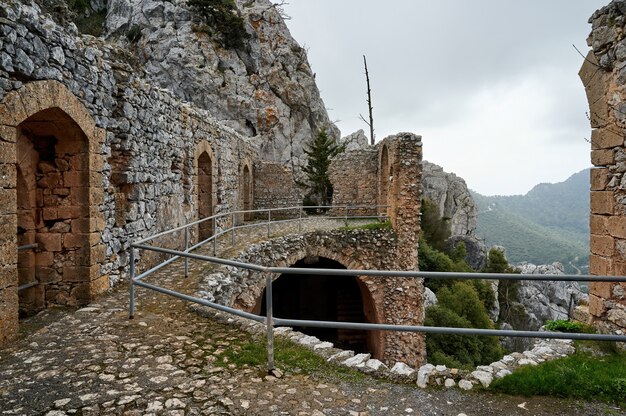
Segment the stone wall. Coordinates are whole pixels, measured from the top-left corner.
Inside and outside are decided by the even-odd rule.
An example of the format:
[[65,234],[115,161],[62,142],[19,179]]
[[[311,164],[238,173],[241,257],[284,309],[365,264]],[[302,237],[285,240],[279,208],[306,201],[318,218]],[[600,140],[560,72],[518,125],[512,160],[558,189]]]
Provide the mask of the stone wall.
[[[373,206],[377,205],[378,195],[378,155],[379,151],[377,147],[366,147],[341,153],[333,158],[330,164],[328,172],[330,181],[333,185],[333,206],[340,206],[363,207],[359,209],[352,208],[350,214],[375,215],[379,212]],[[340,209],[335,209],[336,215],[343,215],[344,211]]]
[[296,185],[291,169],[279,163],[267,161],[257,161],[254,165],[254,205],[255,209],[285,207],[302,205],[303,197],[303,191]]
[[[0,344],[14,336],[17,328],[18,303],[31,312],[49,304],[83,304],[127,275],[129,263],[128,252],[131,241],[198,218],[203,203],[211,214],[240,208],[244,202],[239,189],[246,183],[240,176],[256,157],[257,148],[232,130],[222,126],[205,111],[192,107],[169,92],[151,85],[129,63],[127,52],[90,36],[79,36],[74,26],[60,27],[31,3],[9,0],[0,6],[0,56],[0,224]],[[17,255],[17,244],[39,243],[39,249]],[[158,244],[182,248],[182,234]],[[17,285],[39,279],[40,285],[17,293]],[[144,256],[139,259],[140,270],[158,256]],[[206,157],[205,170],[200,172],[199,156]]]
[[[395,232],[389,229],[371,230],[347,230],[320,231],[299,235],[292,235],[252,245],[236,257],[236,261],[267,266],[288,267],[303,259],[317,256],[335,260],[350,269],[362,269],[396,270],[405,266],[401,260],[406,256],[401,251],[400,240]],[[369,322],[411,325],[421,325],[423,321],[423,290],[420,279],[390,278],[360,276],[356,278],[361,282],[365,308],[369,302],[372,306],[371,310],[365,312]],[[230,267],[225,268],[206,277],[200,285],[199,295],[212,301],[252,312],[260,301],[265,287],[266,274]],[[370,343],[373,356],[389,364],[400,361],[419,367],[425,360],[424,335],[385,331],[375,331],[371,334],[374,338]],[[273,274],[272,279],[280,277]]]
[[[587,43],[592,49],[586,57],[579,74],[585,87],[590,109],[589,116],[592,129],[591,140],[591,161],[595,167],[591,171],[590,264],[590,274],[626,276],[626,175],[626,147],[624,141],[626,133],[626,41],[623,34],[626,22],[626,1],[615,1],[594,13],[590,20],[592,30]],[[605,331],[626,330],[626,283],[591,283],[590,288],[590,312],[597,325]]]

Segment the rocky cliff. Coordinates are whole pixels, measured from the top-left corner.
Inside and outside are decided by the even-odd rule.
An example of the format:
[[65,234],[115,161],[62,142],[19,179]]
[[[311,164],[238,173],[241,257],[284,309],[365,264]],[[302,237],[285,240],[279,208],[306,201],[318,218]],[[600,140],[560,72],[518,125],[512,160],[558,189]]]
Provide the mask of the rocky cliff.
[[423,196],[438,204],[442,218],[449,218],[450,222],[452,235],[474,236],[476,227],[477,211],[472,197],[464,180],[452,173],[447,173],[440,166],[424,161],[423,163],[422,184]]
[[227,49],[198,29],[199,23],[185,0],[109,0],[105,28],[106,39],[126,45],[137,59],[138,70],[145,71],[145,77],[182,98],[208,110],[217,120],[244,135],[255,138],[264,158],[298,166],[304,162],[302,146],[310,141],[319,129],[328,128],[332,136],[339,138],[339,132],[330,122],[307,59],[306,51],[293,39],[278,9],[268,0],[236,1],[249,37],[242,49]]

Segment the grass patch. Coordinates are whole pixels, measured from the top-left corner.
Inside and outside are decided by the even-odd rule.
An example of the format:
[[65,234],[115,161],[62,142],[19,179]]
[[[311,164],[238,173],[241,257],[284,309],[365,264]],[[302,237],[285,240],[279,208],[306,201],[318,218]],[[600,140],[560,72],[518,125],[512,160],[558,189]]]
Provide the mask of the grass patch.
[[610,403],[614,403],[622,407],[626,406],[626,354],[622,353],[599,356],[595,356],[588,352],[578,352],[571,356],[543,363],[535,367],[529,366],[517,370],[512,374],[494,382],[491,386],[493,390],[507,394],[528,396],[539,395],[546,395],[587,400],[598,400]]
[[[301,373],[314,374],[325,377],[339,378],[344,381],[355,382],[363,380],[365,376],[361,373],[354,370],[329,363],[322,357],[312,351],[289,340],[275,337],[274,344],[275,365],[282,370],[294,373]],[[233,364],[239,367],[244,366],[256,367],[264,371],[267,367],[267,343],[265,339],[258,338],[236,345],[231,345],[214,364],[223,367]],[[226,363],[223,358],[227,358]]]
[[353,230],[360,229],[369,230],[388,229],[392,229],[392,226],[390,221],[386,221],[384,222],[375,222],[361,225],[340,227],[342,228],[339,229],[344,230]]

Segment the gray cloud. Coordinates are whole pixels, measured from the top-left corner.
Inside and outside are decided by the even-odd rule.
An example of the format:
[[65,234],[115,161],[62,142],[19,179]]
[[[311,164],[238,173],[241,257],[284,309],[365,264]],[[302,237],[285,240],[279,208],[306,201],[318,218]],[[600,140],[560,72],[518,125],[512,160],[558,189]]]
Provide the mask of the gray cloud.
[[537,183],[563,180],[576,171],[589,166],[589,146],[584,139],[589,137],[590,129],[585,114],[587,106],[583,88],[577,76],[582,60],[571,44],[586,53],[586,38],[590,30],[587,20],[592,13],[607,2],[597,0],[505,1],[501,0],[439,1],[390,0],[385,2],[370,0],[293,0],[284,9],[293,18],[287,22],[294,37],[309,49],[309,59],[332,119],[339,120],[338,125],[344,135],[366,126],[358,118],[359,113],[366,113],[362,55],[366,53],[372,81],[375,124],[378,139],[397,132],[408,130],[423,135],[425,157],[466,179],[470,187],[486,194],[524,193]]

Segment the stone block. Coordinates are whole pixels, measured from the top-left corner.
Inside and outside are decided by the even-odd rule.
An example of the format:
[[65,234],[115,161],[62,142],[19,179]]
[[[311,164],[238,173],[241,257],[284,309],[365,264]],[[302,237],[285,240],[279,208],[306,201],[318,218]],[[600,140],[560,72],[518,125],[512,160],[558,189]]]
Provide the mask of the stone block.
[[591,253],[602,256],[609,257],[613,256],[615,249],[615,243],[613,237],[605,235],[598,235],[592,234],[590,240],[590,249]]
[[95,279],[90,282],[90,295],[92,299],[98,295],[105,292],[109,289],[110,285],[109,275],[100,275]]
[[590,170],[590,185],[592,191],[602,191],[606,190],[606,187],[609,182],[609,170],[605,168],[594,168]]
[[612,192],[608,191],[591,191],[590,202],[591,214],[613,214],[615,205],[615,200]]
[[19,307],[17,289],[16,285],[0,290],[0,346],[5,345],[10,341],[17,337],[19,321],[18,320]]
[[75,206],[66,206],[58,207],[57,212],[57,217],[54,219],[74,219],[84,217],[84,210],[82,206],[78,206],[74,205]]
[[[0,121],[0,142],[9,143],[16,143],[17,137],[17,130],[14,126],[3,125]],[[13,155],[15,154],[15,150],[13,150]],[[12,160],[15,162],[15,159]]]
[[7,214],[16,214],[17,210],[17,194],[15,188],[6,188],[0,187],[0,216],[3,216]]
[[36,275],[38,279],[41,283],[50,283],[59,282],[61,279],[61,275],[57,272],[55,268],[51,267],[46,267],[36,266]]
[[604,300],[601,298],[592,294],[590,294],[589,313],[593,316],[598,317],[602,317],[606,311],[605,305],[604,304]]
[[44,207],[42,210],[42,214],[43,220],[55,220],[59,218],[58,216],[58,212],[56,207]]
[[601,149],[597,150],[591,150],[591,163],[595,166],[607,166],[615,164],[614,151],[611,149]]
[[609,127],[605,128],[593,129],[591,137],[591,146],[593,150],[602,149],[607,149],[625,145],[624,144],[624,135],[619,133],[615,127]]
[[49,251],[41,251],[43,252],[38,252],[35,257],[35,262],[36,266],[45,267],[52,267],[54,263],[54,253]]
[[90,291],[90,283],[82,283],[72,287],[67,303],[71,305],[83,305],[87,304],[91,300]]
[[613,283],[609,282],[590,282],[589,287],[589,293],[601,298],[606,299],[610,299],[612,295],[611,294]]
[[619,238],[626,238],[626,216],[612,216],[608,218],[608,222],[607,226],[609,234],[614,237]]
[[596,214],[592,214],[590,217],[590,233],[598,235],[604,235],[608,234],[607,224],[610,217]]
[[11,286],[17,286],[18,278],[17,268],[14,264],[10,266],[0,266],[0,290],[4,289]]
[[83,282],[90,281],[90,270],[89,266],[63,266],[62,278],[63,282]]
[[0,244],[5,244],[7,243],[17,245],[17,215],[0,215]]
[[69,159],[70,167],[71,171],[77,172],[82,171],[89,171],[90,167],[89,166],[89,157],[84,152],[79,154],[70,155]]
[[72,188],[77,187],[85,186],[87,181],[87,173],[83,171],[67,171],[63,173],[63,186]]
[[608,275],[611,269],[612,262],[610,259],[603,257],[591,254],[590,257],[590,274],[595,275]]
[[17,252],[15,240],[15,234],[12,234],[14,241],[8,241],[0,242],[0,265],[8,266],[17,264]]
[[0,163],[0,188],[16,188],[17,180],[17,170],[15,164],[7,163]]
[[[16,162],[16,144],[12,143],[5,142],[0,140],[0,164],[8,163],[14,165]],[[0,132],[1,134],[1,129]]]
[[39,245],[39,249],[43,251],[48,251],[57,252],[62,251],[62,241],[61,234],[57,233],[38,233],[36,236],[36,241]]

